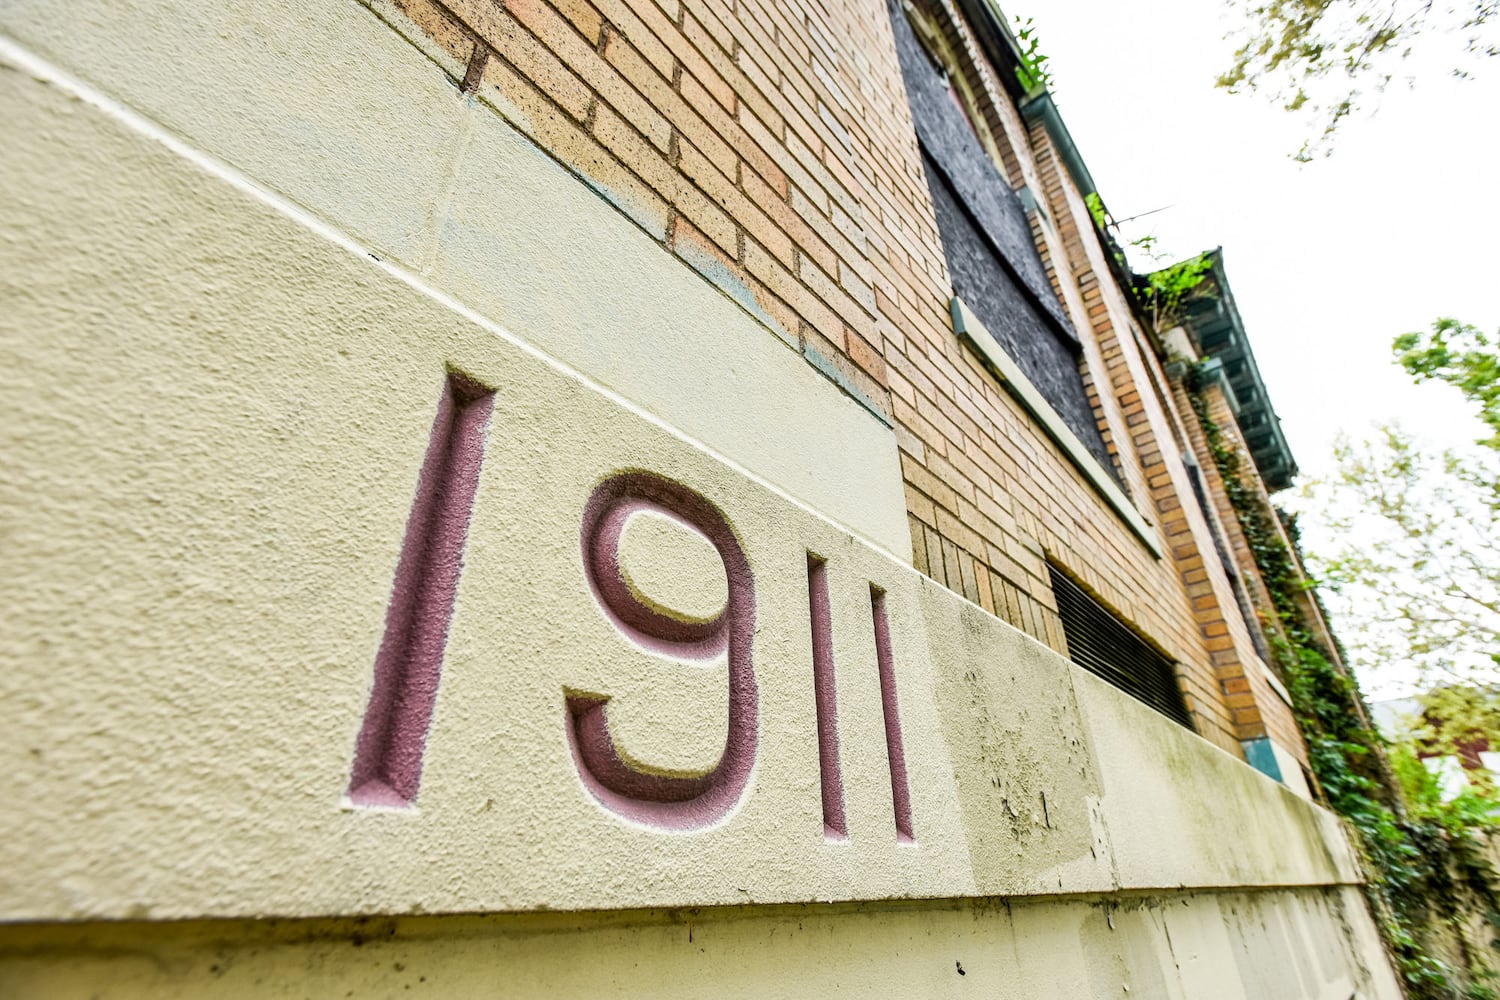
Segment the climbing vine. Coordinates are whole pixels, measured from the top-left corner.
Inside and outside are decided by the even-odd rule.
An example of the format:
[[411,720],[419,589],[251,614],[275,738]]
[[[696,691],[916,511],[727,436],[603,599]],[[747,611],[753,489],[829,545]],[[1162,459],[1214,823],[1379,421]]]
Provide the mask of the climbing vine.
[[1353,680],[1334,664],[1309,629],[1303,606],[1308,585],[1269,508],[1242,472],[1242,456],[1208,414],[1199,369],[1189,378],[1189,396],[1227,494],[1273,602],[1274,620],[1265,624],[1276,665],[1285,678],[1297,718],[1306,739],[1312,772],[1331,807],[1350,822],[1367,863],[1369,879],[1366,889],[1411,1000],[1495,1000],[1500,994],[1482,983],[1461,984],[1458,972],[1434,954],[1432,927],[1441,922],[1457,926],[1465,915],[1463,897],[1478,901],[1491,925],[1500,929],[1500,902],[1496,875],[1482,855],[1472,831],[1490,822],[1489,812],[1444,809],[1408,810],[1400,779],[1387,758],[1385,741],[1368,726],[1369,713]]
[[1135,273],[1116,237],[1118,228],[1097,192],[1088,192],[1084,200],[1095,229],[1153,329],[1165,330],[1181,321],[1183,309],[1190,295],[1208,279],[1213,269],[1215,254],[1212,250],[1165,266],[1160,266],[1167,256],[1159,250],[1157,236],[1150,234],[1131,239],[1128,245],[1151,261],[1158,269],[1144,274]]
[[[1153,329],[1163,330],[1171,327],[1181,320],[1182,310],[1188,296],[1206,280],[1213,267],[1213,255],[1208,251],[1142,276],[1136,291],[1151,318]],[[1131,242],[1155,258],[1155,238],[1148,236]]]
[[1015,73],[1026,95],[1051,89],[1053,79],[1048,64],[1048,56],[1041,52],[1037,29],[1031,18],[1022,19],[1017,17],[1015,21],[1015,35],[1018,45],[1019,63]]

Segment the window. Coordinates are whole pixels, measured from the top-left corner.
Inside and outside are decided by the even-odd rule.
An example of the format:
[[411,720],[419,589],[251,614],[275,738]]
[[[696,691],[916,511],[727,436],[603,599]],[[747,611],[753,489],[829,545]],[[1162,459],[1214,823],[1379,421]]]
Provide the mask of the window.
[[1216,513],[1208,499],[1207,489],[1200,467],[1191,452],[1184,452],[1181,459],[1188,473],[1193,494],[1210,532],[1216,554],[1230,584],[1240,614],[1258,656],[1268,665],[1275,662],[1261,628],[1259,616],[1255,612],[1246,587],[1219,529]]
[[1115,467],[1104,444],[1078,368],[1081,345],[1046,275],[1022,201],[996,167],[997,147],[938,32],[915,11],[910,20],[897,0],[890,0],[897,52],[912,111],[945,258],[955,290],[1015,365],[1038,390],[1100,465],[1115,475]]
[[1056,568],[1048,564],[1052,587],[1056,597],[1069,657],[1073,662],[1141,701],[1179,724],[1191,728],[1191,723],[1175,677],[1172,661],[1148,644],[1107,609]]

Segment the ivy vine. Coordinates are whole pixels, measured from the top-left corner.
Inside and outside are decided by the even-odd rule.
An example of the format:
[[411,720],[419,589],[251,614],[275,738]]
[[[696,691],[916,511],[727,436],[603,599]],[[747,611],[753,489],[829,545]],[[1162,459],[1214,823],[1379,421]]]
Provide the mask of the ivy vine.
[[[1151,319],[1153,329],[1165,330],[1181,321],[1183,310],[1189,295],[1207,279],[1213,268],[1214,260],[1212,252],[1205,252],[1140,277],[1136,291]],[[1151,256],[1155,257],[1155,237],[1147,236],[1131,242]]]
[[1441,923],[1457,926],[1467,914],[1465,898],[1478,901],[1492,927],[1500,928],[1500,880],[1485,859],[1472,833],[1485,819],[1451,811],[1417,817],[1406,808],[1399,781],[1387,757],[1385,740],[1368,726],[1369,713],[1353,680],[1333,663],[1312,632],[1299,599],[1309,599],[1307,583],[1270,510],[1242,470],[1242,458],[1207,412],[1201,368],[1189,376],[1189,397],[1230,501],[1273,602],[1275,620],[1263,623],[1278,669],[1286,680],[1294,711],[1305,737],[1312,771],[1330,806],[1353,826],[1368,873],[1367,894],[1411,1000],[1498,1000],[1500,993],[1480,982],[1472,982],[1434,954],[1434,928]]
[[1037,29],[1032,19],[1016,17],[1014,33],[1018,44],[1019,63],[1016,68],[1017,78],[1025,94],[1030,95],[1051,89],[1053,79],[1048,65],[1049,57],[1041,51]]

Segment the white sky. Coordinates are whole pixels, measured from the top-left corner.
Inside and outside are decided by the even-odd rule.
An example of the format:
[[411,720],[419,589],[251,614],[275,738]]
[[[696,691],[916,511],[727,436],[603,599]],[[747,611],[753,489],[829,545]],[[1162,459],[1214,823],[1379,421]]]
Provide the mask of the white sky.
[[[1116,219],[1174,206],[1124,229],[1127,238],[1153,231],[1173,260],[1222,244],[1232,286],[1267,387],[1305,479],[1328,470],[1332,439],[1341,429],[1358,435],[1373,421],[1395,418],[1439,444],[1470,442],[1483,431],[1453,389],[1413,385],[1390,359],[1391,338],[1449,314],[1492,331],[1500,328],[1500,58],[1469,62],[1478,78],[1464,82],[1447,76],[1455,45],[1436,51],[1414,90],[1394,83],[1375,114],[1346,121],[1332,156],[1303,166],[1290,158],[1311,127],[1258,95],[1230,95],[1212,86],[1231,60],[1232,45],[1222,37],[1233,23],[1221,0],[1111,0],[1009,0],[1006,13],[1034,19],[1054,77],[1054,97],[1105,202]],[[1401,689],[1400,678],[1365,678],[1376,695]]]
[[1228,274],[1269,391],[1300,466],[1309,474],[1326,468],[1329,443],[1338,429],[1358,430],[1372,420],[1399,417],[1418,431],[1472,441],[1461,400],[1443,388],[1415,387],[1390,360],[1389,342],[1403,331],[1425,329],[1436,316],[1453,315],[1494,331],[1500,322],[1500,58],[1478,63],[1479,79],[1452,81],[1439,65],[1411,91],[1394,84],[1377,115],[1347,121],[1331,158],[1302,166],[1290,159],[1310,127],[1257,95],[1230,95],[1213,87],[1213,79],[1229,65],[1232,46],[1221,37],[1231,23],[1218,0],[1153,0],[1148,4],[1098,0],[1037,0],[1030,10],[1013,1],[1010,12],[1034,18],[1052,68],[1056,100],[1106,203],[1117,220],[1172,204],[1173,208],[1125,227],[1127,237],[1153,230],[1174,260],[1222,244]]

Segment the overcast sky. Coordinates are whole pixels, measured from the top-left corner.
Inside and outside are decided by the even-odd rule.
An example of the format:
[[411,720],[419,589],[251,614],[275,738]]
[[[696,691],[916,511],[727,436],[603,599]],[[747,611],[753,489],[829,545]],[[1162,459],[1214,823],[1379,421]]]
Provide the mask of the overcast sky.
[[[1291,159],[1311,126],[1256,95],[1229,95],[1212,85],[1231,60],[1232,45],[1221,38],[1232,23],[1220,0],[1153,0],[1149,3],[1084,0],[1008,0],[1006,13],[1034,18],[1053,73],[1055,98],[1107,206],[1117,220],[1172,206],[1123,230],[1127,239],[1153,231],[1174,260],[1222,244],[1229,278],[1273,403],[1305,478],[1329,469],[1331,441],[1340,430],[1359,435],[1373,421],[1397,418],[1422,435],[1445,444],[1471,441],[1483,431],[1453,389],[1413,385],[1390,359],[1390,339],[1448,314],[1493,331],[1500,328],[1500,203],[1495,187],[1500,139],[1500,59],[1472,63],[1478,78],[1462,82],[1446,75],[1454,47],[1432,53],[1414,90],[1393,84],[1375,115],[1348,120],[1330,158],[1302,166]],[[1402,686],[1367,676],[1366,687],[1387,694]]]
[[1500,198],[1495,190],[1500,114],[1500,59],[1478,64],[1479,79],[1459,82],[1444,75],[1441,64],[1412,90],[1394,85],[1376,115],[1347,122],[1330,158],[1302,166],[1291,159],[1309,126],[1256,95],[1230,95],[1213,87],[1214,77],[1229,64],[1232,45],[1220,39],[1230,22],[1216,0],[1159,0],[1134,4],[1096,0],[1037,0],[1026,10],[1012,0],[1010,12],[1034,18],[1053,71],[1058,105],[1112,214],[1119,220],[1166,206],[1171,208],[1124,228],[1127,238],[1153,230],[1174,258],[1223,245],[1228,274],[1271,396],[1301,468],[1312,474],[1326,467],[1330,440],[1339,428],[1357,430],[1373,420],[1398,417],[1429,433],[1472,440],[1461,405],[1448,391],[1414,387],[1390,360],[1390,339],[1450,314],[1492,330],[1500,327]]

